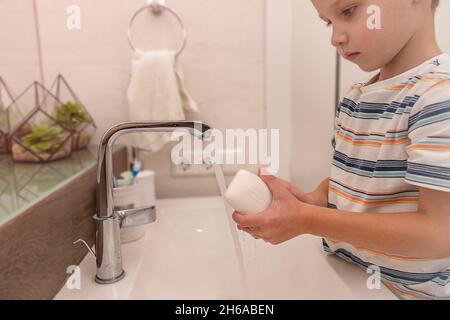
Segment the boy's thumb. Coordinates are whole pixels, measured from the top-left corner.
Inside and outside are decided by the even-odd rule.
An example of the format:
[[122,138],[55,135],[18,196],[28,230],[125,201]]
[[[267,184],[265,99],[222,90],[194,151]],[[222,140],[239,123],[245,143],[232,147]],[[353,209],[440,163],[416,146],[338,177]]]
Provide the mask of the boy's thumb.
[[305,203],[310,203],[310,200],[308,195],[302,191],[291,185],[288,189],[297,199]]
[[260,170],[259,175],[259,177],[264,181],[275,198],[279,198],[283,196],[285,193],[289,193],[290,192],[286,189],[278,178],[272,175],[266,174],[262,174]]
[[272,192],[273,193],[277,192],[277,194],[286,194],[286,191],[292,195],[299,200],[305,203],[310,203],[310,200],[307,194],[297,188],[291,184],[278,178],[275,176],[265,173],[263,169],[260,169],[258,173],[259,177],[263,180]]

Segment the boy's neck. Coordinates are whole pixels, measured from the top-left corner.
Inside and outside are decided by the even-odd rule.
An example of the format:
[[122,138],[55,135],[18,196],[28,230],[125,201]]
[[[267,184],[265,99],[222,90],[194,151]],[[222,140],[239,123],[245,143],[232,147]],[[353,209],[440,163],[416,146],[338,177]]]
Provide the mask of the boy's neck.
[[442,51],[439,47],[436,40],[434,26],[433,28],[427,29],[417,33],[412,37],[401,51],[386,65],[380,69],[380,73],[378,81],[382,81],[394,77],[407,71],[438,55],[442,54]]

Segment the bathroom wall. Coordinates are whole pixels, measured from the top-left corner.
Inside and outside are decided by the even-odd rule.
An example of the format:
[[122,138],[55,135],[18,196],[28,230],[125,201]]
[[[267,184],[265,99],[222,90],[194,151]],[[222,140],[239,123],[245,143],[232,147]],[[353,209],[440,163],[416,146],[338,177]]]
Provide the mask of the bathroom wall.
[[[183,69],[187,88],[198,103],[201,111],[198,115],[188,113],[188,119],[201,120],[215,128],[265,128],[265,92],[264,1],[258,0],[188,0],[168,0],[167,4],[178,12],[184,21],[188,34],[187,45],[179,60]],[[44,82],[49,86],[59,72],[65,76],[97,122],[98,130],[93,143],[98,142],[101,135],[111,125],[127,120],[126,88],[129,80],[131,51],[127,41],[127,29],[129,20],[136,10],[145,4],[145,0],[38,0],[37,7],[41,37]],[[33,15],[33,0],[5,0],[0,3],[0,37],[2,44],[0,55],[0,75],[10,83],[13,91],[18,92],[31,81],[40,79]],[[157,197],[172,197],[219,194],[214,177],[172,178],[170,172],[170,147],[168,146],[158,154],[142,154],[146,167],[157,171]],[[157,17],[146,11],[137,19],[133,32],[136,38],[136,45],[144,49],[177,48],[181,40],[181,31],[175,19],[169,13]],[[78,31],[67,28],[67,19],[71,16],[66,10],[72,5],[77,5],[81,10],[81,27]]]
[[293,0],[293,78],[292,82],[293,88],[292,133],[293,146],[292,151],[292,181],[299,187],[305,191],[312,191],[329,173],[332,153],[331,142],[333,131],[334,103],[335,71],[335,52],[329,44],[331,29],[325,27],[323,22],[317,18],[317,13],[309,1],[299,1]]
[[[168,4],[181,15],[188,31],[187,47],[180,57],[188,89],[199,104],[201,111],[200,115],[188,114],[188,119],[201,120],[217,128],[263,128],[272,121],[285,132],[282,142],[292,141],[291,149],[282,146],[282,161],[292,169],[284,175],[306,191],[311,190],[328,175],[332,153],[330,142],[333,132],[335,76],[335,52],[330,45],[331,29],[325,28],[309,1],[286,0],[283,4],[284,12],[293,9],[288,19],[275,12],[277,0],[229,0],[168,0]],[[38,0],[37,7],[41,37],[44,81],[49,85],[58,73],[64,74],[94,117],[99,127],[94,144],[109,126],[127,119],[126,91],[130,72],[129,64],[131,53],[126,37],[128,21],[135,10],[145,4],[145,0],[74,0]],[[33,0],[5,0],[0,3],[0,75],[6,79],[14,91],[18,92],[33,80],[40,80],[39,64],[33,10]],[[157,171],[157,197],[170,197],[219,194],[214,177],[191,177],[175,178],[170,175],[170,144],[163,151],[156,154],[142,154],[146,167]],[[138,46],[146,49],[177,48],[181,33],[175,19],[168,15],[158,17],[144,13],[137,19],[134,31]],[[446,30],[450,30],[450,1],[442,1],[437,14],[438,37],[444,50],[450,53],[450,42]],[[353,83],[370,77],[352,64],[342,61],[341,94]],[[69,30],[66,25],[69,15],[66,11],[70,5],[78,5],[81,10],[81,30]],[[292,44],[286,38],[291,36],[284,27],[292,21]],[[271,119],[266,119],[266,105],[273,106],[269,112]],[[273,60],[285,59],[278,69]],[[293,110],[286,111],[285,105],[291,103]],[[289,140],[286,136],[288,131],[293,131]],[[288,52],[291,44],[292,63]],[[289,126],[279,125],[290,120]],[[273,7],[267,12],[266,3]],[[285,87],[291,82],[291,90]]]
[[0,56],[0,77],[4,78],[16,93],[22,90],[34,80],[39,80],[39,62],[37,52],[37,46],[32,1],[28,0],[18,1],[9,0],[0,2],[0,41],[1,45]]

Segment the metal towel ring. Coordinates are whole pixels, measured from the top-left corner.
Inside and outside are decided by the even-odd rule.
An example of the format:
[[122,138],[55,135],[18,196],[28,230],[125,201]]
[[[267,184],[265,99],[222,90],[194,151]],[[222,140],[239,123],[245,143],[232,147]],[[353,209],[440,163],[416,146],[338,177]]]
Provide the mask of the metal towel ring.
[[182,20],[178,14],[177,13],[177,12],[165,5],[159,4],[158,5],[152,4],[148,4],[150,5],[146,5],[141,8],[134,14],[130,20],[128,30],[128,40],[129,44],[133,51],[137,51],[134,45],[132,40],[131,31],[134,21],[139,14],[145,10],[151,9],[155,14],[158,14],[161,8],[168,11],[173,14],[181,26],[182,27],[183,37],[183,41],[178,50],[176,53],[176,57],[178,57],[184,49],[186,45],[187,39],[187,34],[185,26]]

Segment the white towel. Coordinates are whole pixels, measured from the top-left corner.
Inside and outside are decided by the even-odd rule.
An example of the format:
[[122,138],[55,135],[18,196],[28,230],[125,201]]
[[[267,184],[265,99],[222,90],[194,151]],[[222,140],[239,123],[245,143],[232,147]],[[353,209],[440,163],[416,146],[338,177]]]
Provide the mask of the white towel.
[[[167,50],[153,51],[147,51],[137,50],[133,56],[132,65],[132,74],[127,94],[129,103],[129,115],[130,121],[173,121],[186,120],[184,110],[189,111],[198,112],[198,106],[185,89],[181,69],[177,66],[175,52]],[[140,133],[135,135],[132,143],[136,147],[155,152],[160,150],[170,139],[170,133]]]

